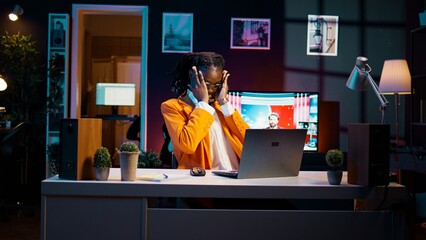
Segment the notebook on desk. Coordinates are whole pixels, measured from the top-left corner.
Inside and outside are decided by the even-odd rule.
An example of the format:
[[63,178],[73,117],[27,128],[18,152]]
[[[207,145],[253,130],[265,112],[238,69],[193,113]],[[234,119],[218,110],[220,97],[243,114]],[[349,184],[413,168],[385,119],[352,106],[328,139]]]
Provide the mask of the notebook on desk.
[[241,179],[252,178],[286,177],[291,176],[298,176],[303,155],[303,150],[307,133],[307,129],[247,129],[245,135],[243,150],[238,171],[230,171],[216,170],[212,171],[213,174],[228,177],[232,177]]

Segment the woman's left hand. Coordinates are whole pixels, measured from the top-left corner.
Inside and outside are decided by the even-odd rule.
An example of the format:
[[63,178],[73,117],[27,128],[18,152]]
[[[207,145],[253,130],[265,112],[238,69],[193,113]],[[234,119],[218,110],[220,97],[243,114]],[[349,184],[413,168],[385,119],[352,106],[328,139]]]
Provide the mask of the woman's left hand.
[[220,104],[221,105],[226,104],[228,101],[227,97],[228,93],[228,79],[230,75],[228,71],[227,70],[223,70],[222,75],[222,87],[219,93],[218,97],[218,101]]

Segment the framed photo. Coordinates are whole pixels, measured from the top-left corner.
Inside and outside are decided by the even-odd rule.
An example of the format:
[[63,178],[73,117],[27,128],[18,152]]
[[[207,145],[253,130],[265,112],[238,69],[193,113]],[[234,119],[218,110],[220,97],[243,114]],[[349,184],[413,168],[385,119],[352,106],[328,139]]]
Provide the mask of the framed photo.
[[66,19],[62,17],[58,17],[56,18],[52,18],[50,29],[51,32],[50,47],[55,48],[64,48],[65,46],[65,37],[68,26],[67,23],[67,19]]
[[333,56],[337,56],[338,44],[338,16],[314,15],[308,15],[307,48],[307,55],[318,55]]
[[193,32],[193,13],[163,13],[162,46],[162,53],[181,53],[192,52]]
[[270,50],[270,29],[271,23],[270,19],[248,18],[231,18],[231,32],[230,49],[245,49],[266,50]]

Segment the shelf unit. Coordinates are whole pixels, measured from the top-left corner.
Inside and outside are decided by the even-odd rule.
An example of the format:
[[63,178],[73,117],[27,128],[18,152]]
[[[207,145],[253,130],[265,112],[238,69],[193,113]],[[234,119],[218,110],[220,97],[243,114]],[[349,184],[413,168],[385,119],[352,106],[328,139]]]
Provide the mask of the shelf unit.
[[426,138],[424,137],[426,134],[426,65],[424,64],[426,61],[426,45],[424,44],[426,41],[426,26],[412,30],[410,33],[410,69],[412,77],[412,102],[411,106],[412,111],[411,120],[411,142],[412,146],[422,147],[426,147]]
[[50,150],[52,145],[59,144],[59,127],[60,119],[67,117],[68,111],[68,87],[69,65],[68,61],[69,51],[69,15],[65,14],[49,13],[48,30],[48,43],[47,76],[47,102],[46,125],[46,168],[45,172],[46,178],[56,174],[56,167],[58,162],[49,158],[49,148]]

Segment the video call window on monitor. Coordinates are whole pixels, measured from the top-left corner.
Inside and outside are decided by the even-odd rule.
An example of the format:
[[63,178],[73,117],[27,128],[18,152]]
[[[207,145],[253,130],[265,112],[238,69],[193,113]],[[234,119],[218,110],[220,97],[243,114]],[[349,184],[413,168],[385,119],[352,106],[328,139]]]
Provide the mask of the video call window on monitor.
[[[318,143],[319,139],[318,126],[318,112],[319,98],[318,93],[310,92],[276,92],[234,91],[229,91],[229,100],[233,107],[240,112],[244,120],[252,128],[262,129],[275,128],[292,129],[303,128],[308,130],[305,142],[304,151],[318,151]],[[278,119],[271,116],[278,116]]]
[[134,83],[96,83],[96,106],[111,106],[113,110],[113,115],[117,115],[117,110],[118,106],[134,106],[135,104],[136,87]]

